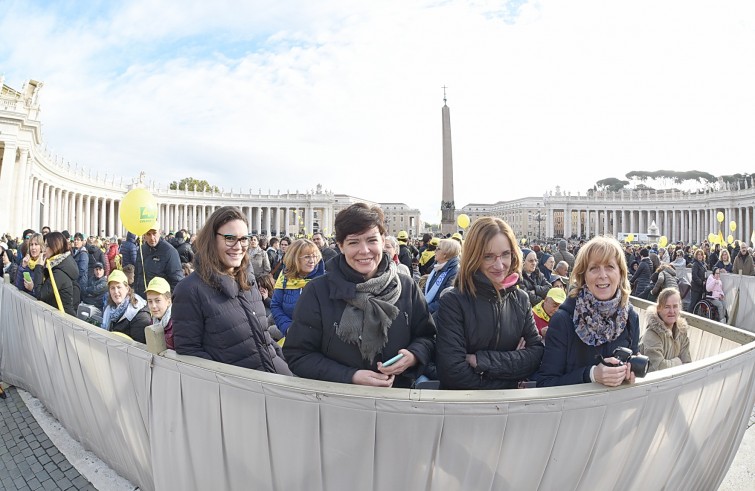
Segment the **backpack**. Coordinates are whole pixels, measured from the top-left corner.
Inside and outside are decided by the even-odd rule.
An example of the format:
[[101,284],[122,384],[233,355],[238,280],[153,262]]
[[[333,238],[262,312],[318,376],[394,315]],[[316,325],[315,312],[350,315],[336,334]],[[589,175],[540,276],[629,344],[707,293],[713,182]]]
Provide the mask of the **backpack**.
[[683,299],[687,296],[691,288],[689,281],[685,278],[682,277],[677,279],[680,295],[680,297]]

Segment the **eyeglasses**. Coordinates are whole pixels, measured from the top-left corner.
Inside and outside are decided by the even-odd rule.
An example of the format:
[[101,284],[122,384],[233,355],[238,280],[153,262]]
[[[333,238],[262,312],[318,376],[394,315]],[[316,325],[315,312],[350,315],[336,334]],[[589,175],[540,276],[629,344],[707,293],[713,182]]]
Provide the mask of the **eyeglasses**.
[[240,243],[242,247],[248,247],[250,242],[250,238],[248,235],[244,236],[240,236],[238,237],[232,234],[224,234],[216,233],[216,235],[223,237],[226,246],[230,248],[235,246],[238,243]]
[[315,255],[303,255],[305,256],[300,256],[299,259],[303,260],[306,262],[316,262],[319,260],[319,256]]
[[483,257],[483,263],[486,265],[492,265],[496,263],[500,259],[503,263],[510,261],[511,257],[511,251],[504,251],[501,255],[491,254],[485,254]]

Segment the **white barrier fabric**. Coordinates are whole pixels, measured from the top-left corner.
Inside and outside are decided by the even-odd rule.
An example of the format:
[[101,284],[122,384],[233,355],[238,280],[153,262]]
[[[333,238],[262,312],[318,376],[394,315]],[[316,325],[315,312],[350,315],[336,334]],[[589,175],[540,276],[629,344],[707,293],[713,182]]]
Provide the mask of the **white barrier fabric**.
[[148,414],[151,380],[150,363],[152,356],[134,343],[124,342],[101,329],[84,325],[75,319],[63,315],[10,286],[4,284],[0,289],[0,374],[5,382],[27,389],[42,402],[45,406],[85,448],[91,450],[120,474],[147,490],[153,489]]
[[[722,282],[725,295],[725,304],[730,317],[734,316],[734,322],[730,324],[751,332],[755,332],[755,276],[747,276],[731,273],[726,273],[721,275]],[[685,276],[689,281],[691,278],[691,269],[686,268],[677,271],[677,277]]]
[[0,369],[3,380],[30,390],[84,444],[125,477],[146,490],[266,489],[285,490],[403,490],[600,489],[717,489],[737,451],[755,400],[755,337],[743,334],[750,342],[744,346],[693,327],[691,333],[694,363],[652,374],[632,386],[610,389],[593,384],[555,388],[500,391],[411,391],[407,389],[371,389],[267,374],[178,355],[152,356],[136,343],[124,342],[103,331],[60,315],[9,287],[0,287]]

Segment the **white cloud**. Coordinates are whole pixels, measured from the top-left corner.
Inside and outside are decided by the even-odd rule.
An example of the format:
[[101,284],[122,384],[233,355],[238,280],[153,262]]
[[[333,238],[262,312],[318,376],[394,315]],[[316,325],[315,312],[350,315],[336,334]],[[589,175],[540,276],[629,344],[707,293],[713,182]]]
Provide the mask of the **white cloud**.
[[0,49],[0,64],[9,84],[19,87],[25,78],[43,79],[42,105],[46,142],[67,159],[129,178],[146,169],[149,177],[163,183],[192,174],[228,189],[309,189],[320,183],[332,190],[379,201],[402,201],[422,209],[425,220],[437,220],[441,185],[441,85],[447,85],[452,124],[457,205],[541,195],[557,186],[582,193],[598,179],[623,176],[628,170],[697,169],[719,175],[747,171],[755,153],[753,140],[755,104],[755,6],[745,0],[717,10],[702,2],[564,2],[545,0],[523,3],[446,1],[438,3],[382,2],[257,2],[253,3],[133,2],[119,10],[91,12],[74,22],[54,11],[32,11],[25,2],[12,3],[0,18],[0,31],[12,42]]

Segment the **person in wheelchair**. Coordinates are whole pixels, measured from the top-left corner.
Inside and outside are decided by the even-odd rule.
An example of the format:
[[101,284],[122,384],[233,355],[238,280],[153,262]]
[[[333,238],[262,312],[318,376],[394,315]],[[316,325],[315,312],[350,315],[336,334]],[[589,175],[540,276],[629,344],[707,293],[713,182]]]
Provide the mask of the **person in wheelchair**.
[[711,275],[707,278],[706,285],[707,295],[706,300],[712,304],[717,309],[717,317],[713,320],[721,321],[724,319],[728,318],[724,303],[725,294],[724,294],[722,282],[720,278],[721,268],[713,268]]

